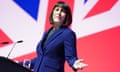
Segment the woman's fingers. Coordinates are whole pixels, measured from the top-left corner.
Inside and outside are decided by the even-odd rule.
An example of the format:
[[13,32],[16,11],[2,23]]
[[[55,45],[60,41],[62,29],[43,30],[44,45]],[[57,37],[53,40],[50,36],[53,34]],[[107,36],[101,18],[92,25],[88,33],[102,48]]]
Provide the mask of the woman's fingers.
[[76,63],[84,62],[84,59],[79,59],[74,62]]
[[83,63],[84,59],[79,59],[75,61],[74,66],[76,69],[82,69],[88,66],[88,64]]

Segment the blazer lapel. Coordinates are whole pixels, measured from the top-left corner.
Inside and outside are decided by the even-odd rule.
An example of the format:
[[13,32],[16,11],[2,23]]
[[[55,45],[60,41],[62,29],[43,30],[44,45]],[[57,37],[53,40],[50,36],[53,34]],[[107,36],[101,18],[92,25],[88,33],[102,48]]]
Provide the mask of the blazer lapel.
[[43,48],[44,43],[46,40],[48,34],[52,28],[52,27],[46,32],[45,33],[43,36],[41,43],[41,47]]
[[46,42],[44,47],[46,48],[46,45],[47,47],[49,43],[55,39],[63,32],[65,28],[60,28],[58,29],[51,35],[50,36]]

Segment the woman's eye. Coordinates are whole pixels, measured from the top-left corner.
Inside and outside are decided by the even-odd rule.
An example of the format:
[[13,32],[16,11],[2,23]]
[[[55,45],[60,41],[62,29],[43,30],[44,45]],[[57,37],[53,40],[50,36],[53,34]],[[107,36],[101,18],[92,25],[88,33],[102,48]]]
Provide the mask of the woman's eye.
[[65,12],[65,10],[63,9],[60,11]]
[[57,11],[59,11],[58,7],[56,10]]
[[64,12],[64,9],[60,10],[63,12]]

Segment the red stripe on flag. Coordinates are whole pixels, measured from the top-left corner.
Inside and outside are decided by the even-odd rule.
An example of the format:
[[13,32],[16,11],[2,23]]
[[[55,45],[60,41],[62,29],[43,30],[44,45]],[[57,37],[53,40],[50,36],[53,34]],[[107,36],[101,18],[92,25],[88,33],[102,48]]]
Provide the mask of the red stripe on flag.
[[85,72],[120,72],[120,57],[119,59],[120,55],[120,26],[114,28],[112,28],[108,30],[103,31],[92,35],[90,35],[86,37],[80,38],[77,42],[77,46],[78,56],[81,58],[85,59],[85,62],[88,63],[88,67],[84,70],[82,71]]
[[22,61],[26,59],[31,59],[37,56],[36,52],[31,52],[33,53],[25,54],[25,55],[14,58],[12,59],[18,61]]
[[[10,44],[14,42],[2,31],[2,30],[1,28],[0,31],[0,48]],[[5,43],[6,42],[8,43]]]
[[96,4],[91,10],[84,18],[87,18],[101,13],[108,11],[116,4],[118,0],[108,0],[110,1],[106,0],[98,0],[98,2]]

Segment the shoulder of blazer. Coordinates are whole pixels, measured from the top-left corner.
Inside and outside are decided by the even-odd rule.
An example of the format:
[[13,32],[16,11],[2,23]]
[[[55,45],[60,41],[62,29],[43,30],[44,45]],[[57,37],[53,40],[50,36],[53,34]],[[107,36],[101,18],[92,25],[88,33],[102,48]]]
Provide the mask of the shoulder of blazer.
[[72,29],[68,28],[66,28],[65,31],[65,33],[70,34],[76,35],[75,34],[75,33]]

